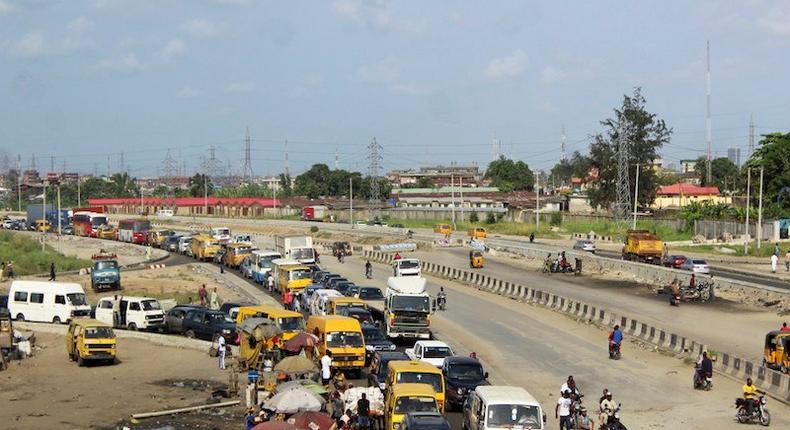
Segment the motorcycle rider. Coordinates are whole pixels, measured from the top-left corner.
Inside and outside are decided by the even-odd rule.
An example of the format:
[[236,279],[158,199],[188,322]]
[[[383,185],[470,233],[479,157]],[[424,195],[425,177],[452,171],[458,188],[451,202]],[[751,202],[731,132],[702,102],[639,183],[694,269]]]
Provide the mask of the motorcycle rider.
[[567,392],[570,394],[572,399],[579,396],[580,394],[574,379],[571,374],[561,387],[560,393]]
[[446,294],[444,291],[443,287],[440,287],[440,291],[437,295],[437,303],[441,309],[445,309],[444,308],[446,304]]
[[600,403],[600,428],[602,429],[608,426],[610,418],[613,416],[617,408],[617,404],[612,400],[612,393],[605,389],[605,395],[603,399]]
[[670,286],[670,304],[675,306],[679,305],[680,291],[680,284],[677,278],[674,278]]
[[703,352],[697,364],[697,372],[696,376],[702,385],[705,383],[705,378],[712,377],[713,365],[711,359],[708,357],[707,352]]
[[613,331],[610,333],[609,338],[610,348],[615,347],[619,350],[621,343],[623,339],[623,335],[620,329],[619,325],[615,325]]
[[370,279],[372,278],[372,265],[369,259],[366,263],[365,266],[365,273],[367,278]]
[[742,386],[743,397],[745,401],[745,408],[748,416],[751,417],[753,413],[754,404],[757,397],[757,388],[753,384],[751,378],[747,378],[746,384]]
[[579,414],[577,425],[579,430],[593,430],[594,426],[594,422],[587,414],[587,408],[583,406],[579,410]]

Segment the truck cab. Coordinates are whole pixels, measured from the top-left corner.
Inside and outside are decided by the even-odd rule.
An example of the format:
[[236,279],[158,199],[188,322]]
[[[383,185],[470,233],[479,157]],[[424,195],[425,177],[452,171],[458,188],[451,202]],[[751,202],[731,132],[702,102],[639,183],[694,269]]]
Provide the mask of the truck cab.
[[391,338],[401,338],[430,339],[431,335],[430,327],[431,319],[431,297],[426,291],[426,281],[423,277],[410,276],[389,277],[385,294],[384,317],[386,328],[386,334]]
[[415,258],[407,258],[405,259],[394,260],[392,264],[393,266],[393,276],[415,276],[419,277],[421,274],[421,267],[420,260]]
[[216,227],[211,229],[211,236],[222,243],[228,243],[231,239],[231,230],[226,227]]
[[120,267],[115,254],[97,254],[93,256],[94,262],[91,272],[91,286],[94,291],[113,290],[121,289],[121,282]]
[[[165,315],[160,304],[157,299],[145,297],[116,296],[102,298],[98,301],[95,312],[97,320],[117,328],[126,328],[130,330],[159,330],[165,328]],[[117,315],[114,309],[118,309]]]

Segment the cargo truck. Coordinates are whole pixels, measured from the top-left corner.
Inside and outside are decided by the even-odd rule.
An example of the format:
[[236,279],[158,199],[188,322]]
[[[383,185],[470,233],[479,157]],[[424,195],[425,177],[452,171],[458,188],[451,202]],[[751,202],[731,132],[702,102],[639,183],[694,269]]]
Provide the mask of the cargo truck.
[[[58,213],[57,208],[53,205],[47,204],[45,209],[43,204],[30,204],[27,208],[27,215],[26,220],[28,228],[31,229],[35,227],[38,220],[46,220],[51,228],[50,231],[56,231],[58,226]],[[60,214],[60,222],[61,228],[65,227],[69,225],[69,209],[61,209]]]
[[625,243],[622,249],[622,259],[625,260],[643,262],[653,264],[661,264],[663,249],[663,244],[661,240],[657,235],[646,230],[628,230],[626,236]]
[[386,335],[390,338],[431,339],[430,323],[432,308],[430,295],[426,292],[426,282],[425,278],[414,276],[389,277],[383,303],[376,301],[366,301],[369,307],[382,313],[384,318],[384,326]]
[[327,206],[319,205],[313,206],[307,206],[302,209],[302,219],[305,221],[323,221],[326,214],[327,214],[328,208]]
[[316,263],[315,258],[315,251],[313,245],[312,237],[308,236],[275,236],[275,250],[281,254],[283,259],[295,260],[302,264],[311,265]]

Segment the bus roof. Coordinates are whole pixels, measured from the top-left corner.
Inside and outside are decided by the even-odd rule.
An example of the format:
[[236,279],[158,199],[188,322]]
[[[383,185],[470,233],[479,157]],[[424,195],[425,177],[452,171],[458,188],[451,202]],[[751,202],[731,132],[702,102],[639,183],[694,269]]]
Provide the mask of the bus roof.
[[436,397],[436,392],[430,384],[420,383],[398,383],[393,385],[392,390],[393,397],[410,396],[415,396]]
[[358,320],[350,317],[334,315],[328,315],[324,316],[320,315],[311,315],[308,320],[307,324],[311,327],[324,327],[330,324],[334,329],[347,330],[352,330],[361,332],[361,326]]
[[273,315],[277,317],[283,318],[292,317],[304,317],[300,313],[293,311],[288,310],[274,306],[264,305],[258,305],[256,306],[242,306],[238,308],[240,315],[242,312],[246,313],[265,313]]
[[281,268],[281,270],[286,271],[305,270],[310,270],[310,267],[303,265],[298,265],[293,266],[289,265]]
[[331,302],[338,303],[352,303],[365,304],[365,302],[359,298],[353,297],[340,296],[338,297],[332,297],[328,300]]
[[69,322],[74,325],[79,325],[85,327],[104,327],[111,328],[110,325],[92,318],[74,318]]
[[253,251],[253,254],[258,255],[262,257],[276,256],[280,256],[282,255],[278,252],[270,250],[257,250]]
[[511,386],[478,386],[475,390],[481,399],[488,404],[519,404],[540,406],[538,402],[528,391],[521,387]]
[[298,265],[302,265],[303,264],[295,260],[283,258],[278,258],[280,259],[276,259],[272,260],[272,264],[273,264],[277,266]]
[[396,372],[417,372],[428,373],[441,374],[441,370],[435,366],[426,362],[421,361],[403,360],[397,360],[388,362],[388,368],[390,368]]

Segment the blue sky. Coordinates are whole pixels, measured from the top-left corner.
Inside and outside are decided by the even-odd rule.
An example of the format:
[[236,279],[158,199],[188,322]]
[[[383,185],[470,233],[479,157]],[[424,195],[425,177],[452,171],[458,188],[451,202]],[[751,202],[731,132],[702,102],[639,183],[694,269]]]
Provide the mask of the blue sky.
[[488,164],[492,156],[492,141],[499,138],[504,155],[526,161],[532,167],[547,169],[559,160],[560,128],[566,128],[568,151],[588,149],[588,138],[634,86],[642,86],[649,108],[666,120],[676,133],[662,154],[669,163],[705,153],[705,40],[711,40],[713,137],[715,155],[724,156],[729,146],[747,147],[749,115],[753,113],[758,133],[787,129],[790,107],[790,3],[765,1],[489,1],[416,1],[96,0],[90,1],[0,0],[0,148],[27,168],[35,152],[40,167],[48,171],[52,155],[57,169],[106,172],[108,155],[112,171],[118,169],[122,151],[127,170],[136,177],[161,173],[167,151],[192,173],[213,144],[222,163],[237,172],[242,165],[245,128],[251,129],[254,173],[273,174],[284,170],[287,139],[290,171],[298,173],[317,161],[333,165],[337,150],[340,168],[365,170],[366,146],[374,135],[384,148],[384,169],[452,162]]

